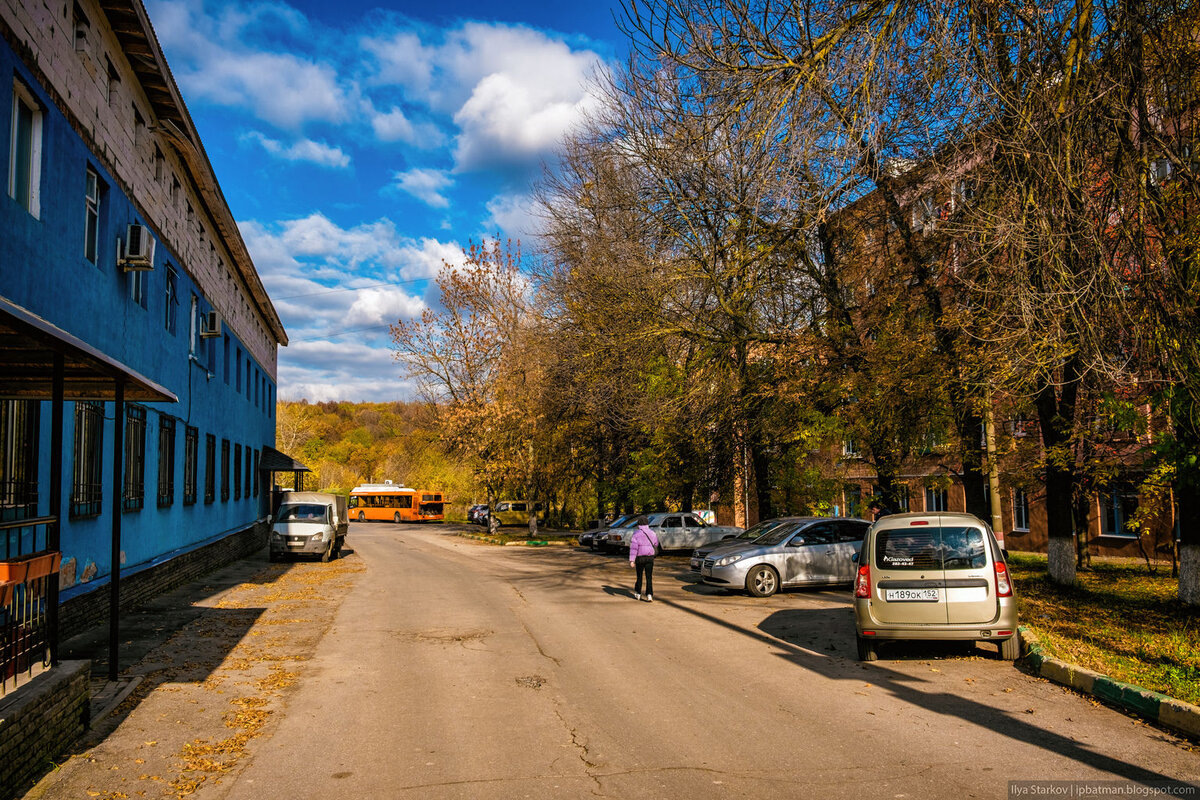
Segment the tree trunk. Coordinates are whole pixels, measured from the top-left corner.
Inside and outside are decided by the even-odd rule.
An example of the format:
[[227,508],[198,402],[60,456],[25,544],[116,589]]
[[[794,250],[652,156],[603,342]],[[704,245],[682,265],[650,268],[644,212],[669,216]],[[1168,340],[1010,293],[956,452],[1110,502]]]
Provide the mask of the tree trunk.
[[1180,550],[1178,588],[1179,600],[1184,606],[1200,606],[1200,467],[1193,461],[1200,451],[1200,431],[1196,427],[1194,408],[1181,409],[1188,414],[1181,413],[1180,406],[1192,404],[1178,399],[1174,406],[1178,455],[1176,461],[1176,494],[1180,535]]
[[770,474],[770,459],[762,442],[756,437],[752,442],[751,459],[753,467],[754,481],[757,504],[756,520],[771,519],[777,515],[773,507]]
[[1075,412],[1075,399],[1078,388],[1078,374],[1069,363],[1065,368],[1060,398],[1053,383],[1045,382],[1035,397],[1044,452],[1048,546],[1048,573],[1051,580],[1064,585],[1074,584],[1076,578],[1072,505],[1074,498],[1075,477],[1074,454],[1069,446]]
[[966,512],[984,520],[989,519],[991,510],[988,496],[986,475],[983,466],[984,449],[981,443],[981,435],[983,431],[983,419],[976,413],[966,413],[961,416],[958,430],[962,463],[962,480],[964,491]]

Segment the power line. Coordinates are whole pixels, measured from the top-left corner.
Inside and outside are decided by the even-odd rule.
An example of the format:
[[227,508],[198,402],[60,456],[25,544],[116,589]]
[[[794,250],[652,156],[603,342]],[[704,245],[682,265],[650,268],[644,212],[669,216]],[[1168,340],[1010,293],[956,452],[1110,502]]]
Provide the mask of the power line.
[[311,338],[289,340],[293,343],[298,343],[319,341],[337,336],[354,333],[376,330],[383,328],[389,328],[395,323],[383,323],[383,324],[354,329],[332,332]]

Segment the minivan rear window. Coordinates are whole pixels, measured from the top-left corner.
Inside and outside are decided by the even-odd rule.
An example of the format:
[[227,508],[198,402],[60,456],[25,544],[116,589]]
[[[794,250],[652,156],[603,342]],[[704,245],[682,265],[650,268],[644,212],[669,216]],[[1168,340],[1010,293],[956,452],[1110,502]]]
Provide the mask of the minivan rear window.
[[875,543],[876,566],[881,569],[895,570],[948,569],[978,569],[986,566],[987,561],[983,531],[977,528],[964,526],[960,527],[930,527],[891,529],[877,532]]

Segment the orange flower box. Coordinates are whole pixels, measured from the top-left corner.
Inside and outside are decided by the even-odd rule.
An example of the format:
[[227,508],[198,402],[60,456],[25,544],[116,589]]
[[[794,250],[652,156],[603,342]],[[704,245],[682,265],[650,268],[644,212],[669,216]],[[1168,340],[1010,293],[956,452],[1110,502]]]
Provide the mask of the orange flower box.
[[21,559],[9,561],[0,561],[0,583],[18,583],[27,582],[50,575],[59,569],[61,564],[61,551],[48,551],[27,556]]
[[0,608],[7,607],[12,601],[16,582],[0,584]]

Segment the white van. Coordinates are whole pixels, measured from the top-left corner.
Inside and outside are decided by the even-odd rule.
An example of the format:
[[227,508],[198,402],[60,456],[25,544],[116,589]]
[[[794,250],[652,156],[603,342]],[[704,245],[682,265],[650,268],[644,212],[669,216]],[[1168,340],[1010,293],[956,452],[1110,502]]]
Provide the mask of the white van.
[[269,547],[270,561],[277,561],[286,555],[307,555],[319,557],[324,563],[336,558],[344,544],[348,528],[347,501],[344,496],[326,493],[306,492],[290,492],[284,495],[280,506],[274,518]]

